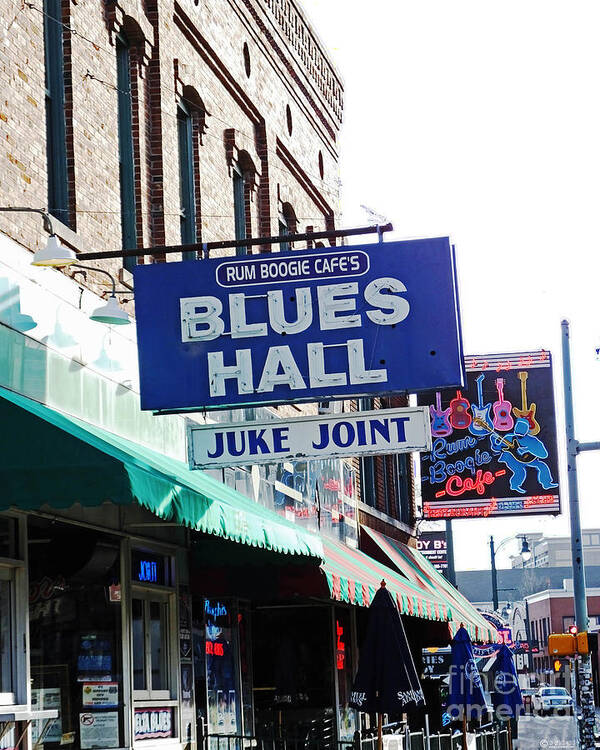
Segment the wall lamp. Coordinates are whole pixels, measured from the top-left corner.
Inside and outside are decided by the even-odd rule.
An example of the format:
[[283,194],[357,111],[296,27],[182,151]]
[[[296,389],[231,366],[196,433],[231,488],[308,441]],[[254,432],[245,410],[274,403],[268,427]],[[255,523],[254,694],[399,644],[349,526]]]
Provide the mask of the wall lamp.
[[36,266],[51,267],[60,267],[73,264],[77,259],[75,252],[69,248],[62,246],[53,229],[51,216],[47,212],[42,209],[26,207],[0,207],[0,212],[14,212],[37,213],[42,216],[44,223],[44,229],[48,232],[49,236],[45,247],[36,251],[33,256],[31,263]]
[[90,315],[90,319],[94,321],[111,325],[125,325],[131,322],[127,313],[119,305],[116,295],[116,290],[114,277],[107,271],[103,269],[71,262],[70,267],[104,274],[110,278],[112,289],[107,301],[95,309]]
[[0,207],[0,212],[38,213],[42,216],[45,231],[50,233],[45,247],[35,252],[32,259],[31,264],[35,266],[50,267],[59,267],[70,266],[105,274],[110,278],[112,287],[108,300],[94,310],[90,316],[91,320],[111,325],[125,325],[131,322],[128,315],[119,305],[115,291],[115,281],[112,275],[105,270],[89,266],[85,266],[77,263],[77,256],[74,251],[62,245],[54,231],[51,217],[47,211],[38,208],[24,207]]

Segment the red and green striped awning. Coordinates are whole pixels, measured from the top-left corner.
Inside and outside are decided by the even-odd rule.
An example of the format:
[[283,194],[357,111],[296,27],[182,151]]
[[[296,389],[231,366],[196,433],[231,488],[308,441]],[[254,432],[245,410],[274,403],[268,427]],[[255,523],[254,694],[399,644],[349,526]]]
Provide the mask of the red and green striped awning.
[[332,599],[362,606],[369,606],[383,579],[396,600],[400,613],[438,621],[450,621],[454,617],[448,601],[430,591],[426,591],[401,575],[358,550],[322,537],[325,559],[321,567],[327,579]]
[[499,642],[499,634],[465,597],[418,551],[396,540],[390,538],[370,528],[362,527],[362,531],[368,535],[382,551],[395,569],[414,585],[446,602],[452,614],[448,621],[452,636],[462,624],[467,630],[473,640]]

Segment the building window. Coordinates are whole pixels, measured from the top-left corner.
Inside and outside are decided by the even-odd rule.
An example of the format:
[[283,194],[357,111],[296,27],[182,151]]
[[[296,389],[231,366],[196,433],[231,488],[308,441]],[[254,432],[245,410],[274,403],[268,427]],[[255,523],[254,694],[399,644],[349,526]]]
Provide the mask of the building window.
[[[297,229],[297,219],[293,207],[288,203],[283,203],[279,216],[279,235],[282,236],[296,233]],[[280,245],[281,252],[293,250],[291,242],[282,242]]]
[[132,642],[134,693],[134,699],[162,700],[170,700],[169,617],[169,595],[156,592],[142,592],[134,590],[132,601]]
[[[375,456],[365,456],[361,458],[361,493],[363,502],[372,507],[376,508],[377,504],[376,483]],[[373,399],[364,398],[359,401],[361,411],[368,411],[373,409]]]
[[[196,210],[194,169],[193,130],[193,117],[191,111],[182,101],[178,107],[177,119],[178,127],[179,168],[180,184],[180,228],[182,244],[192,244],[197,242],[196,225]],[[188,251],[181,254],[184,260],[197,259],[197,254],[193,251]]]
[[[243,240],[247,238],[246,229],[245,192],[245,181],[242,173],[237,166],[233,166],[233,190],[234,206],[235,240]],[[241,246],[236,249],[236,255],[247,255],[247,246]]]
[[61,0],[44,0],[44,30],[45,76],[46,134],[48,185],[48,209],[50,214],[66,225],[69,225],[68,202],[67,150],[66,141],[65,95],[63,40],[63,31],[61,7]]
[[409,454],[398,454],[394,457],[395,461],[396,493],[399,509],[399,520],[407,524],[411,523],[411,496],[409,484],[409,471],[410,467],[409,460]]
[[[122,249],[131,249],[137,247],[134,155],[132,126],[133,120],[131,85],[131,72],[130,45],[125,35],[119,34],[116,41],[117,75],[117,99],[119,166],[121,209]],[[131,271],[136,264],[136,258],[124,258],[124,267]]]

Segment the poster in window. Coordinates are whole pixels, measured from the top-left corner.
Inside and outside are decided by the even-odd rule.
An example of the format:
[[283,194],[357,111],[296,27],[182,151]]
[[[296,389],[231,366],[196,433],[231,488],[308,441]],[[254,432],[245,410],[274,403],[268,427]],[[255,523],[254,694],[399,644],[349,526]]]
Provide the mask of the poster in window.
[[[32,689],[31,694],[31,700],[32,710],[45,710],[49,709],[58,711],[58,717],[50,722],[43,737],[43,743],[61,742],[62,732],[61,707],[61,689],[57,687]],[[44,728],[45,720],[32,721],[32,742],[36,743],[40,735]]]
[[80,746],[82,750],[90,750],[93,748],[117,748],[119,745],[118,712],[85,712],[79,714]]

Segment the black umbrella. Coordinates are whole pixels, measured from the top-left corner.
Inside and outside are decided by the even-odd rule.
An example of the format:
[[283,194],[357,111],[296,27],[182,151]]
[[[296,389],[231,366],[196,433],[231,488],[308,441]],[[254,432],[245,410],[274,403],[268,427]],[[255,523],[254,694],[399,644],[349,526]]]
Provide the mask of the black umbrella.
[[361,649],[358,669],[354,682],[350,698],[349,705],[361,711],[378,714],[378,747],[382,745],[381,734],[382,714],[403,712],[424,704],[424,697],[408,644],[404,628],[394,599],[382,580],[380,588],[377,592],[369,608],[369,617],[366,637]]

